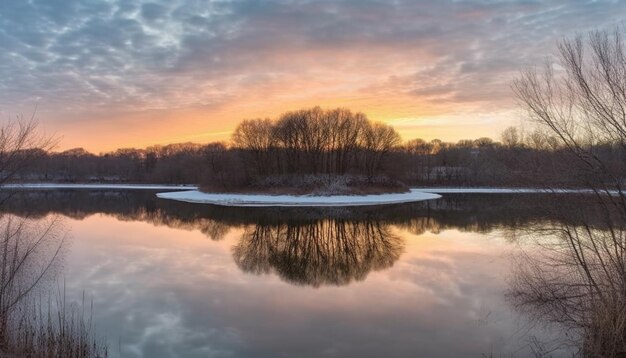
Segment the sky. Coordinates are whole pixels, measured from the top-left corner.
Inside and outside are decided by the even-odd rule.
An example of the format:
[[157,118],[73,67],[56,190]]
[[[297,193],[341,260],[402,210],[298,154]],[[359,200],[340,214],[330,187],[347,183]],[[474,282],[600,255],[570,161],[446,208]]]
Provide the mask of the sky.
[[509,125],[524,125],[523,112],[518,109],[510,87],[511,81],[527,66],[544,63],[547,57],[555,55],[557,40],[595,29],[615,29],[626,14],[626,1],[438,0],[411,1],[405,0],[285,0],[277,1],[245,0],[165,0],[149,1],[127,0],[0,0],[0,121],[5,122],[21,114],[29,118],[34,112],[42,130],[60,138],[58,150],[81,147],[94,152],[179,142],[205,142],[227,140],[238,122],[246,118],[275,117],[286,111],[315,106],[326,108],[344,107],[367,114],[370,119],[393,125],[405,140],[418,138],[454,141],[488,136],[494,138]]

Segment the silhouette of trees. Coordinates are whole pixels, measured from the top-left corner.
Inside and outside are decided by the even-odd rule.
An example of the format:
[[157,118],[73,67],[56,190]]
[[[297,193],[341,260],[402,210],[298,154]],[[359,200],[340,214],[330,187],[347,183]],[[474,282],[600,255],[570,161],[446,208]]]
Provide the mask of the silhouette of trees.
[[401,139],[398,133],[390,126],[380,123],[375,123],[365,128],[364,153],[364,159],[366,172],[369,178],[371,178],[376,175],[381,166],[381,163],[384,157],[395,147],[401,143]]
[[27,219],[4,214],[0,219],[0,356],[17,357],[70,357],[83,358],[107,356],[107,348],[94,338],[92,328],[85,316],[85,307],[67,306],[64,294],[50,295],[50,285],[54,283],[61,268],[67,233],[62,224],[62,219],[58,216],[42,219]]
[[275,130],[273,124],[270,119],[252,119],[241,122],[235,130],[232,139],[233,146],[248,151],[247,155],[251,156],[251,160],[248,161],[248,164],[255,168],[256,172],[264,175],[272,165],[272,155],[276,145],[276,139],[273,134]]
[[[485,137],[451,143],[435,139],[428,141],[418,138],[402,143],[397,133],[391,126],[370,121],[365,115],[340,108],[329,110],[314,108],[284,113],[276,119],[253,119],[240,122],[228,144],[219,142],[204,144],[182,143],[148,147],[144,149],[126,148],[96,155],[79,148],[51,153],[46,146],[38,145],[40,149],[18,150],[13,157],[34,165],[20,170],[6,170],[5,180],[79,182],[192,183],[214,190],[235,189],[266,185],[277,187],[306,176],[330,182],[341,176],[355,178],[371,187],[374,181],[392,183],[402,182],[408,185],[501,186],[582,186],[570,162],[573,154],[557,133],[540,128],[528,131],[513,127],[507,128],[497,141]],[[614,179],[626,178],[626,149],[616,141],[614,132],[608,123],[604,134],[593,137],[587,135],[581,147],[600,160]],[[575,131],[580,135],[582,126]]]
[[363,113],[353,113],[346,109],[323,110],[319,106],[314,108],[283,113],[275,122],[269,119],[256,119],[243,121],[235,130],[232,142],[234,147],[245,154],[246,167],[256,169],[250,175],[328,174],[341,175],[348,173],[365,174],[372,177],[380,172],[382,158],[401,142],[400,136],[392,127],[379,123],[371,123]]
[[[425,141],[421,139],[415,139],[390,149],[377,158],[375,152],[369,152],[352,144],[343,144],[333,151],[324,152],[324,156],[307,154],[320,160],[316,167],[331,175],[358,174],[366,176],[372,173],[384,174],[411,185],[440,185],[475,186],[486,185],[509,186],[529,185],[580,186],[579,181],[572,178],[572,168],[565,164],[572,158],[567,149],[553,136],[546,135],[545,131],[537,130],[520,136],[516,146],[505,146],[488,138],[447,143],[439,140]],[[258,152],[237,148],[225,143],[200,145],[185,144],[151,147],[144,149],[128,149],[97,155],[76,149],[58,153],[38,151],[33,153],[40,159],[30,166],[10,177],[15,181],[103,182],[198,183],[212,184],[217,187],[231,184],[235,186],[244,185],[253,176],[270,176],[274,173],[290,173],[290,167],[296,168],[300,162],[303,166],[300,172],[312,172],[314,167],[308,160],[304,153],[275,146],[268,151]],[[598,143],[594,145],[594,154],[602,159],[615,174],[623,178],[626,174],[626,150],[614,144]]]
[[[536,130],[527,133],[517,130],[519,138],[517,144],[507,146],[487,138],[450,143],[434,140],[413,139],[403,144],[388,146],[386,153],[366,150],[362,142],[354,142],[354,131],[341,132],[346,140],[335,141],[334,150],[318,155],[284,149],[277,144],[266,151],[241,149],[232,144],[216,142],[203,145],[187,143],[138,149],[127,149],[96,155],[79,148],[57,153],[52,152],[34,151],[30,154],[39,159],[10,178],[15,181],[100,182],[203,183],[208,187],[244,186],[252,176],[271,176],[275,173],[292,173],[289,168],[300,168],[293,174],[311,172],[315,167],[332,176],[350,174],[368,176],[373,172],[386,175],[411,185],[439,185],[478,186],[482,185],[515,186],[525,185],[580,186],[580,182],[573,179],[571,166],[566,165],[572,156],[555,136],[548,135],[546,131]],[[594,154],[602,159],[618,177],[626,177],[626,151],[618,145],[598,142],[594,147]],[[320,161],[316,166],[309,163],[309,157]],[[398,143],[392,136],[392,143]]]

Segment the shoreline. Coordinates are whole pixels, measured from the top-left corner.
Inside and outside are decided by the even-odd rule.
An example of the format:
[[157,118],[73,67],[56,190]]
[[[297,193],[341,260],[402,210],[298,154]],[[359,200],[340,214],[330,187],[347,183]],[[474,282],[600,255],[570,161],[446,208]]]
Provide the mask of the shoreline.
[[[0,185],[0,189],[23,190],[40,189],[44,190],[67,189],[124,190],[200,190],[200,186],[192,184],[153,184],[131,183],[35,183],[11,183]],[[529,194],[556,193],[567,193],[580,194],[593,193],[593,190],[586,188],[573,189],[559,188],[504,187],[410,187],[409,191],[405,192],[370,194],[358,195],[360,194],[345,194],[340,196],[360,196],[373,195],[404,194],[414,190],[427,193],[442,194]],[[289,196],[307,196],[307,194],[272,194],[248,192],[235,193],[231,192],[226,192],[222,193],[209,193],[209,194],[232,195],[255,195],[278,196],[282,195]],[[617,190],[610,190],[610,193],[617,194]]]
[[[506,188],[484,187],[467,188],[459,187],[423,187],[411,188],[409,192],[355,195],[338,195],[282,194],[278,195],[249,193],[211,193],[201,192],[197,185],[137,184],[102,184],[88,183],[82,184],[30,183],[22,184],[7,184],[0,186],[0,189],[15,190],[145,190],[162,191],[155,194],[160,199],[210,205],[238,207],[344,207],[390,205],[437,199],[446,194],[576,194],[587,195],[595,193],[590,189],[559,189],[537,188]],[[607,194],[611,195],[618,195],[618,191],[614,190]]]

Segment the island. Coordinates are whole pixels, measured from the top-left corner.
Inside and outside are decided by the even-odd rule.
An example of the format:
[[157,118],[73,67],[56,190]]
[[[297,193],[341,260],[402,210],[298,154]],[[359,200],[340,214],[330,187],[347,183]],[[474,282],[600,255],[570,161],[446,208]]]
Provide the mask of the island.
[[324,207],[386,205],[413,202],[440,198],[440,195],[412,189],[405,193],[396,193],[361,195],[339,195],[323,196],[301,195],[273,195],[222,193],[206,193],[196,190],[159,193],[156,196],[163,199],[168,199],[194,203],[199,203],[226,206],[249,207]]
[[440,195],[411,190],[393,175],[399,171],[398,165],[388,159],[391,152],[401,144],[401,138],[394,128],[386,124],[369,120],[366,115],[341,108],[326,110],[318,107],[283,113],[276,119],[250,119],[242,121],[235,130],[229,143],[209,148],[207,156],[209,169],[198,190],[181,191],[157,194],[159,198],[206,204],[234,206],[345,206],[393,204],[435,199]]

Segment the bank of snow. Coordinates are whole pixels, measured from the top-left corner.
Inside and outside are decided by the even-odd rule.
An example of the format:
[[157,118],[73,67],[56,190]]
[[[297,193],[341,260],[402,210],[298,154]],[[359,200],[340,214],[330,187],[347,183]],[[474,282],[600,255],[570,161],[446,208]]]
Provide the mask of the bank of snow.
[[185,191],[159,193],[156,195],[160,198],[195,203],[199,203],[226,206],[253,207],[307,207],[366,206],[395,204],[413,202],[435,199],[442,197],[437,194],[424,192],[417,190],[409,190],[411,192],[368,195],[336,195],[332,196],[286,195],[264,195],[225,193],[221,194],[211,193],[204,193],[197,190]]
[[[594,194],[595,192],[590,189],[553,189],[531,188],[435,188],[437,187],[430,188],[415,188],[411,190],[421,191],[419,192],[442,194],[548,194],[552,193],[561,194]],[[612,195],[618,195],[618,190],[609,190],[608,193]],[[601,193],[605,193],[607,192],[599,191]]]
[[46,190],[63,189],[72,189],[105,190],[184,190],[197,189],[197,186],[191,185],[173,185],[151,184],[100,184],[96,183],[90,184],[71,184],[49,183],[28,183],[24,184],[7,184],[0,186],[0,188],[5,189],[27,190],[36,189]]
[[[116,184],[94,183],[73,184],[69,183],[65,184],[59,183],[26,183],[22,184],[10,184],[0,185],[0,189],[31,190],[43,190],[68,189],[85,190],[162,190],[181,191],[198,190],[198,186],[192,185],[150,184]],[[525,188],[491,188],[487,187],[477,188],[441,187],[424,187],[422,188],[412,188],[411,192],[418,192],[436,194],[533,194],[548,193],[571,194],[591,194],[595,191],[588,189],[569,189]],[[411,193],[404,193],[402,194],[389,194],[358,196],[343,196],[350,199],[375,197],[395,195],[406,195]],[[282,196],[268,196],[272,198],[301,198],[305,197],[312,198],[316,196],[292,196],[284,195]],[[236,195],[239,197],[259,197],[262,195]],[[615,190],[609,190],[610,195],[616,195],[619,193]],[[235,194],[222,194],[231,197]],[[320,198],[329,198],[329,196],[320,196]],[[334,198],[341,198],[342,196],[332,196]]]

